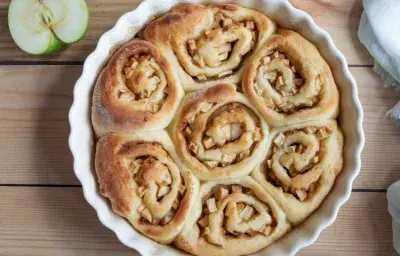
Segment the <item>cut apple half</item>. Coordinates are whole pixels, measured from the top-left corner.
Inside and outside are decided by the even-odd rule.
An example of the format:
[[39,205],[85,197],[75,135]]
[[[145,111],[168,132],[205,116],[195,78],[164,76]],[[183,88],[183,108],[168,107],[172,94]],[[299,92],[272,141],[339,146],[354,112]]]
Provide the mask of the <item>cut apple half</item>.
[[40,54],[53,52],[62,49],[67,45],[79,41],[84,35],[88,27],[89,17],[87,6],[84,0],[13,0],[9,6],[8,19],[9,27],[11,35],[17,45],[23,50],[32,54]]

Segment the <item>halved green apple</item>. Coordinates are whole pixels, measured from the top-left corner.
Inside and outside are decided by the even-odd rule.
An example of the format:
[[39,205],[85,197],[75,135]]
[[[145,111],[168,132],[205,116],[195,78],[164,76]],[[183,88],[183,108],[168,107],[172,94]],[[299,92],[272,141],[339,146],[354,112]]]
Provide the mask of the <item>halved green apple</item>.
[[32,54],[41,54],[53,52],[62,49],[67,45],[79,41],[84,35],[88,27],[89,17],[87,6],[84,0],[12,0],[9,7],[8,16],[8,20],[10,32],[16,44],[23,50]]

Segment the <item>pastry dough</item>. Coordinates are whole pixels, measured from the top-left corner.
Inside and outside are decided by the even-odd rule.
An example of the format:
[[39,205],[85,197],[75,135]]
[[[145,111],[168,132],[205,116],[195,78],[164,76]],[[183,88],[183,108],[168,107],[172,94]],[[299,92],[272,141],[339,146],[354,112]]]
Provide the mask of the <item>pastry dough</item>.
[[241,178],[219,181],[211,181],[203,184],[186,224],[184,228],[174,242],[175,246],[184,251],[196,255],[224,255],[231,256],[249,254],[254,253],[267,246],[285,234],[289,230],[290,225],[287,221],[284,213],[270,195],[263,190],[260,185],[250,177]]
[[243,67],[246,60],[275,30],[276,26],[269,18],[257,11],[230,4],[208,6],[193,4],[183,4],[173,8],[170,12],[150,23],[144,31],[143,37],[158,46],[171,61],[178,72],[184,88],[187,92],[204,88],[216,83],[226,82],[239,84],[241,80]]
[[268,143],[269,150],[263,162],[256,167],[252,175],[280,205],[287,215],[288,220],[293,224],[299,224],[315,210],[320,204],[333,186],[336,177],[342,169],[343,159],[343,136],[335,120],[327,120],[325,121],[316,121],[284,127],[272,130]]
[[[343,136],[335,120],[339,111],[339,94],[330,69],[316,47],[296,32],[276,27],[276,23],[257,11],[231,4],[214,5],[182,4],[176,6],[168,13],[149,23],[140,33],[141,39],[133,39],[116,51],[100,75],[94,88],[92,107],[92,123],[98,140],[96,149],[95,166],[101,194],[108,198],[114,211],[129,221],[133,227],[144,235],[162,244],[172,244],[183,251],[196,255],[242,255],[255,253],[284,236],[291,228],[300,224],[320,205],[331,189],[343,165]],[[198,178],[204,182],[201,187]]]
[[242,84],[244,92],[250,100],[262,114],[270,126],[274,127],[278,127],[307,121],[336,118],[339,110],[339,96],[337,88],[330,69],[319,53],[316,47],[296,32],[283,29],[279,29],[262,47],[252,58],[246,68]]
[[219,84],[212,87],[189,94],[184,99],[176,116],[171,130],[172,136],[180,156],[184,163],[202,180],[215,180],[243,176],[250,173],[256,164],[260,162],[264,151],[268,134],[268,128],[265,122],[244,96],[236,91],[234,86],[230,84]]
[[93,95],[92,114],[92,123],[97,136],[101,136],[109,132],[130,132],[161,129],[166,127],[170,122],[183,96],[183,90],[178,78],[169,62],[154,45],[148,42],[135,39],[124,45],[115,53],[106,67],[101,73],[96,84]]
[[150,132],[129,134],[109,134],[101,138],[97,144],[95,163],[101,194],[110,199],[113,210],[130,221],[135,228],[148,237],[165,244],[171,243],[183,227],[199,189],[198,181],[190,171],[183,166],[177,156],[171,140],[165,131]]

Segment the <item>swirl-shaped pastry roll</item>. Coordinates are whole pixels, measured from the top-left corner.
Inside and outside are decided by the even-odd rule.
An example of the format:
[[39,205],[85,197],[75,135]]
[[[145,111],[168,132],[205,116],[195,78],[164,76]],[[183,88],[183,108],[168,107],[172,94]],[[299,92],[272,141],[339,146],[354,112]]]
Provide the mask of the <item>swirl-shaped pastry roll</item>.
[[221,182],[211,181],[203,184],[192,210],[189,218],[182,231],[174,241],[174,245],[180,249],[195,255],[230,255],[228,256],[251,254],[267,246],[282,236],[290,229],[290,225],[287,221],[284,213],[270,195],[264,191],[260,185],[250,177],[239,178],[220,181]]
[[183,90],[177,76],[173,71],[170,63],[155,46],[148,42],[140,40],[133,40],[120,48],[112,57],[107,66],[101,73],[96,84],[93,95],[92,116],[92,123],[97,136],[101,136],[109,132],[130,132],[161,129],[166,127],[170,122],[183,96]]
[[129,220],[133,227],[148,237],[164,244],[171,243],[183,227],[199,189],[199,185],[197,180],[190,171],[181,164],[177,156],[171,140],[166,132],[162,131],[128,134],[118,134],[111,133],[101,138],[97,144],[95,163],[101,194],[110,199],[112,207],[115,212]]
[[328,65],[319,53],[316,47],[296,32],[288,30],[279,29],[263,46],[252,58],[246,68],[242,84],[243,90],[246,95],[263,115],[269,125],[277,127],[308,121],[335,118],[339,110],[339,96],[337,88],[330,69]]
[[256,167],[252,175],[278,202],[282,208],[286,213],[288,220],[293,224],[297,224],[301,222],[313,212],[317,208],[328,193],[333,185],[336,177],[342,169],[343,159],[343,137],[335,120],[327,120],[325,121],[316,121],[275,129],[271,131],[271,135],[269,139],[269,150],[264,161],[260,165]]
[[191,91],[201,89],[216,83],[226,82],[231,83],[240,83],[244,63],[253,52],[275,31],[276,25],[269,18],[257,11],[230,4],[222,5],[207,5],[183,4],[175,7],[170,12],[150,23],[143,32],[144,38],[160,47],[172,62],[178,71],[185,91]]
[[181,158],[186,165],[202,180],[215,180],[238,177],[249,174],[256,164],[260,162],[265,149],[268,132],[268,127],[263,119],[242,94],[238,93],[232,84],[219,84],[212,87],[186,95],[179,109],[172,126],[172,137]]

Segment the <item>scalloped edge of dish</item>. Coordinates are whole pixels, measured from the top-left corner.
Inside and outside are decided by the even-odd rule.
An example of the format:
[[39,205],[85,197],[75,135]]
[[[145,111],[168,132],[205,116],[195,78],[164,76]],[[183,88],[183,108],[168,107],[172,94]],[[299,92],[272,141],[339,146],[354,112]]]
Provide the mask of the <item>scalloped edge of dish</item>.
[[293,7],[287,0],[237,0],[229,1],[175,0],[153,1],[147,0],[140,4],[136,9],[121,16],[114,27],[102,35],[95,50],[85,60],[81,77],[76,82],[73,95],[74,100],[69,113],[70,129],[69,146],[74,158],[74,171],[82,185],[85,199],[95,209],[102,224],[113,231],[123,244],[138,251],[142,255],[179,255],[184,254],[170,246],[161,245],[140,234],[126,221],[113,212],[105,198],[98,192],[97,181],[93,165],[94,140],[90,118],[91,96],[93,86],[99,73],[115,49],[132,38],[138,31],[154,17],[166,12],[174,5],[178,3],[232,3],[255,9],[264,13],[280,25],[297,31],[316,45],[320,52],[329,64],[333,73],[341,95],[340,107],[342,111],[339,120],[345,137],[344,158],[344,166],[331,191],[319,208],[303,223],[274,244],[253,255],[293,255],[301,249],[314,243],[321,231],[332,224],[336,218],[339,209],[350,197],[353,182],[360,170],[361,164],[361,152],[364,145],[364,133],[362,128],[363,112],[358,96],[357,85],[349,70],[347,63],[342,53],[334,46],[332,38],[322,29],[315,24],[310,15]]

